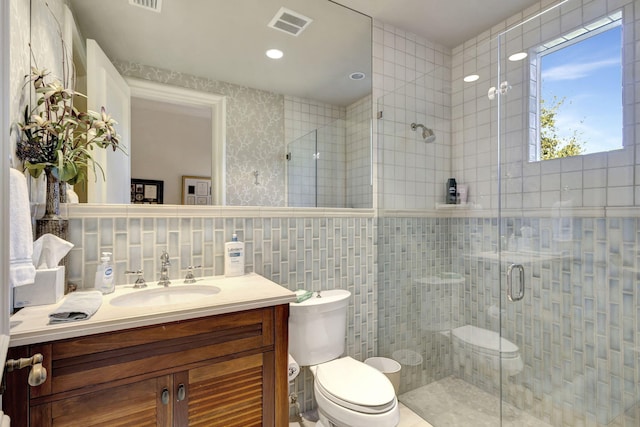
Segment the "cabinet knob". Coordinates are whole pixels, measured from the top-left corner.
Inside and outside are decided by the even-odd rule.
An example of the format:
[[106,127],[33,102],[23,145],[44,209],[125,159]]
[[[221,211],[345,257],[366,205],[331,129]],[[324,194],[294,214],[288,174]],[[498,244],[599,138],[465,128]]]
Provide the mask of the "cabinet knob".
[[169,404],[170,396],[169,390],[166,388],[165,387],[162,391],[161,396],[162,403],[165,405],[167,405]]
[[186,388],[184,384],[179,384],[177,392],[177,400],[180,401],[181,401],[185,400],[186,396]]

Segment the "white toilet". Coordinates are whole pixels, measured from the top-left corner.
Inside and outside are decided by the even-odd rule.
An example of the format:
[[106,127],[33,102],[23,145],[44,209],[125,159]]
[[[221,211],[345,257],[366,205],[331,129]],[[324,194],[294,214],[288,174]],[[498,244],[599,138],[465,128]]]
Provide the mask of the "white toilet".
[[392,384],[384,374],[372,367],[348,357],[339,358],[344,352],[345,346],[347,305],[350,294],[347,290],[331,290],[314,293],[312,297],[300,303],[290,303],[289,332],[289,352],[300,366],[309,366],[314,375],[314,391],[320,419],[316,427],[394,427],[398,425],[400,418],[398,403]]
[[466,325],[452,329],[452,341],[453,345],[454,361],[463,366],[470,362],[474,365],[483,367],[496,373],[500,371],[500,363],[502,363],[502,371],[509,376],[515,375],[522,371],[523,367],[523,362],[517,345],[502,337],[496,332],[471,325]]

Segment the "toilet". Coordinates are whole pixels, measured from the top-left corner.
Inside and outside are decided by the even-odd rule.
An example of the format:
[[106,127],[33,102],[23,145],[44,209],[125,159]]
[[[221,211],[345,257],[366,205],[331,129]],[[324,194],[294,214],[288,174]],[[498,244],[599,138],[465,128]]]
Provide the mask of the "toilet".
[[[496,372],[500,371],[500,362],[502,362],[502,372],[509,376],[514,376],[523,370],[523,364],[518,346],[506,339],[502,337],[496,332],[471,325],[466,325],[452,329],[452,337],[454,360],[458,365],[465,366],[469,362]],[[471,365],[467,368],[471,369]]]
[[299,303],[290,303],[289,332],[289,352],[300,366],[309,366],[314,376],[314,392],[318,408],[319,420],[316,427],[396,427],[400,420],[399,406],[393,386],[387,377],[376,369],[350,357],[341,357],[345,351],[346,321],[348,299],[351,294],[345,290],[332,290],[315,293],[311,298]]

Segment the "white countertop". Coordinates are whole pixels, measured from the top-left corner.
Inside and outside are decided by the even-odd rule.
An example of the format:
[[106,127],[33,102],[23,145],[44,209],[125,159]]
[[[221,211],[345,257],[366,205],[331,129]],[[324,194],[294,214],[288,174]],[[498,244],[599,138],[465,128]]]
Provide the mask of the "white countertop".
[[[251,273],[243,276],[228,278],[217,276],[198,279],[196,284],[212,285],[221,289],[219,293],[191,302],[178,304],[149,307],[117,307],[110,304],[111,299],[130,293],[144,291],[133,289],[133,284],[117,286],[115,292],[104,296],[100,309],[89,319],[54,325],[49,325],[49,314],[64,302],[64,298],[57,304],[27,307],[10,317],[10,347],[46,342],[107,332],[176,321],[278,305],[295,301],[295,294],[287,289],[255,273]],[[194,285],[183,284],[181,280],[173,280],[170,287],[186,287]],[[148,282],[147,290],[157,288],[157,282]]]

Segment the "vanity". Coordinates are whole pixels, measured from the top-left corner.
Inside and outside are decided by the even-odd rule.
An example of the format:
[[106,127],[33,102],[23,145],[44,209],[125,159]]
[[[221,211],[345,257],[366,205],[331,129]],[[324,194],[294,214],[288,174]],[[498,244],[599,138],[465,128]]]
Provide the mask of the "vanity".
[[[57,305],[28,307],[12,316],[10,357],[24,357],[36,353],[42,353],[49,378],[41,385],[33,388],[27,384],[28,368],[6,374],[9,393],[3,395],[3,410],[11,416],[13,426],[88,426],[92,425],[129,426],[280,426],[288,424],[287,348],[289,303],[296,298],[292,292],[254,273],[235,278],[213,277],[198,280],[196,286],[176,283],[164,289],[151,282],[145,290],[133,289],[133,285],[117,286],[115,293],[104,296],[102,306],[90,319],[56,325],[48,325],[48,315]],[[190,286],[216,288],[214,293],[190,297]],[[163,289],[171,290],[172,296],[162,299]]]

